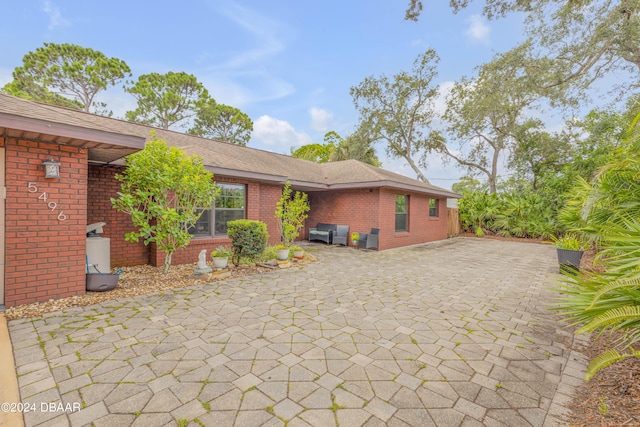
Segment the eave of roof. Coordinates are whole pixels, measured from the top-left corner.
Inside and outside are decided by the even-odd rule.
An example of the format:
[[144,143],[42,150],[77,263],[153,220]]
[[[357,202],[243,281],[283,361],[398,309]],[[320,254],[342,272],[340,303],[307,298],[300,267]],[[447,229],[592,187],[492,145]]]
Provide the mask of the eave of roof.
[[53,122],[45,120],[14,115],[0,112],[0,127],[42,134],[54,135],[62,137],[85,141],[130,148],[143,149],[145,145],[145,139],[138,136],[105,131],[94,129]]

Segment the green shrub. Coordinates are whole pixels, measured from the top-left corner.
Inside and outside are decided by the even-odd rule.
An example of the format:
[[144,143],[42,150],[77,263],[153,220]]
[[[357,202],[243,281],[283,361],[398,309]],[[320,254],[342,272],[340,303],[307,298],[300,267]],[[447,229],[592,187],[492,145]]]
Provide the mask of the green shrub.
[[261,254],[265,249],[269,237],[266,225],[264,222],[252,220],[243,220],[228,221],[228,228],[227,233],[232,242],[233,254],[232,261],[234,265],[238,266],[242,257],[254,258]]
[[[640,135],[633,131],[630,139],[622,141],[611,163],[601,168],[593,183],[578,181],[582,191],[575,191],[563,214],[563,220],[582,236],[590,237],[596,235],[603,248],[599,258],[604,272],[581,272],[575,277],[566,277],[558,290],[561,294],[559,308],[572,324],[580,326],[578,333],[592,333],[601,334],[618,330],[620,337],[618,342],[613,344],[624,349],[623,353],[618,352],[619,348],[609,348],[593,360],[587,369],[586,379],[590,378],[601,369],[611,364],[630,357],[640,358],[640,351],[631,347],[640,340],[640,247],[640,182],[637,178],[640,174]],[[634,125],[640,116],[634,120]]]

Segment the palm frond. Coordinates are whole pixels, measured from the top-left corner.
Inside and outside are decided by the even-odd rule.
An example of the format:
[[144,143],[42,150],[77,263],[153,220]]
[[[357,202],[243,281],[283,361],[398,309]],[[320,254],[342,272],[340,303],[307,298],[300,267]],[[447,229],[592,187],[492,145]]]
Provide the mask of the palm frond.
[[627,306],[618,307],[607,311],[597,316],[590,322],[577,331],[579,333],[590,332],[613,324],[626,322],[640,320],[640,305],[636,306],[632,306],[626,305]]
[[632,278],[625,277],[613,281],[599,289],[595,294],[591,303],[585,310],[591,310],[597,302],[605,295],[611,292],[618,290],[629,288],[639,288],[636,290],[640,291],[640,277],[636,277]]
[[633,350],[632,348],[630,353],[626,353],[620,354],[617,350],[613,349],[609,349],[599,355],[591,361],[586,371],[585,380],[588,381],[599,371],[604,368],[612,364],[625,359],[629,357],[635,357],[640,358],[640,351]]

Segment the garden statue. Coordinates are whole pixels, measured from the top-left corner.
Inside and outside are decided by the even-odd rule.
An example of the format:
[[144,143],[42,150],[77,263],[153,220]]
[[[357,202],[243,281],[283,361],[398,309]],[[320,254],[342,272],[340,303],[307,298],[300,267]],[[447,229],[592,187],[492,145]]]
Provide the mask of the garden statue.
[[206,256],[207,258],[207,251],[208,250],[204,249],[199,253],[198,259],[197,266],[194,272],[194,276],[204,275],[212,272],[213,270],[212,268],[207,265]]
[[203,269],[207,267],[206,257],[207,255],[207,251],[208,250],[204,249],[199,253],[197,267],[199,269]]

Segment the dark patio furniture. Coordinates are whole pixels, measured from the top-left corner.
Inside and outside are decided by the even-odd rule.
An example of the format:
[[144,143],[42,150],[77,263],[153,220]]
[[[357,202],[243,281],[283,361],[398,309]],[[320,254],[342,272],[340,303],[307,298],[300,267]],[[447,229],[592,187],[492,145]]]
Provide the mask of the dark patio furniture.
[[332,244],[336,245],[340,244],[341,245],[347,246],[347,242],[349,231],[349,226],[343,225],[337,225],[337,229],[333,236],[332,243]]
[[337,226],[334,224],[318,223],[317,227],[309,229],[309,241],[316,240],[324,241],[327,245],[332,243],[333,235],[335,233]]
[[375,248],[376,250],[378,249],[379,237],[379,229],[377,228],[372,228],[366,240],[366,243],[365,248],[368,249]]
[[366,248],[366,243],[368,238],[368,234],[366,233],[358,233],[359,236],[358,239],[356,247],[358,249],[362,248]]

